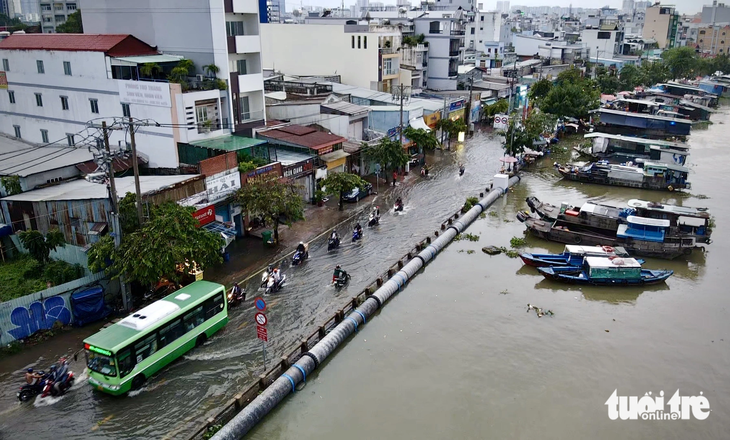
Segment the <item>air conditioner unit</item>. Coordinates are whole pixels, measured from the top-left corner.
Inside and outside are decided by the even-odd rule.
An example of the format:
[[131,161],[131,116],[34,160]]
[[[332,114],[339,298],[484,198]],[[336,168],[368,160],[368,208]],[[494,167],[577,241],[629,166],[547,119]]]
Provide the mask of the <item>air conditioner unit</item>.
[[196,77],[197,80],[202,82],[204,79],[204,75],[200,74],[197,74]]

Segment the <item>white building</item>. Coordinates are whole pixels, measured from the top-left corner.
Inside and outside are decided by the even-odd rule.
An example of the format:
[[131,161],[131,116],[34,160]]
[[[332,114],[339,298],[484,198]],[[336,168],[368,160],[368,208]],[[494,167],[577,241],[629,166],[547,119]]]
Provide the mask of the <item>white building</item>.
[[40,0],[40,9],[42,32],[45,33],[56,33],[56,26],[65,23],[67,20],[68,16],[76,12],[78,8],[78,1],[74,0],[72,1]]
[[[156,49],[129,35],[57,34],[14,34],[0,42],[0,57],[9,87],[0,94],[0,132],[40,145],[52,144],[76,147],[60,153],[60,157],[96,142],[86,129],[88,121],[98,124],[105,120],[111,123],[113,118],[130,117],[141,120],[148,119],[161,125],[141,126],[136,132],[136,142],[139,155],[153,168],[177,168],[179,164],[177,142],[186,143],[230,133],[222,122],[229,114],[225,104],[227,91],[218,89],[195,91],[195,84],[190,84],[191,90],[183,92],[180,84],[138,80],[140,65],[153,62],[170,70],[183,57],[158,54]],[[110,146],[126,149],[130,139],[125,131],[111,131]],[[22,164],[18,164],[16,171],[22,171]]]
[[465,39],[467,50],[474,50],[483,51],[483,47],[484,43],[493,42],[499,42],[502,34],[502,16],[501,12],[495,11],[485,12],[475,11],[474,21],[467,23]]
[[418,18],[414,19],[415,35],[423,34],[428,45],[428,66],[427,70],[428,82],[428,88],[434,90],[456,90],[457,86],[458,66],[462,59],[463,53],[466,22],[463,10],[446,12],[431,11]]
[[510,2],[508,1],[497,1],[496,4],[496,10],[501,13],[509,13],[510,9]]
[[601,20],[600,26],[587,28],[582,30],[580,39],[583,45],[589,49],[591,56],[595,58],[596,56],[610,58],[614,55],[620,53],[620,49],[623,39],[623,32],[619,27],[617,21],[613,21]]
[[229,98],[223,104],[232,118],[226,121],[236,132],[251,136],[251,128],[265,124],[265,120],[261,47],[259,32],[259,3],[255,0],[186,0],[184,7],[178,0],[80,0],[85,33],[119,33],[132,34],[163,52],[181,55],[194,61],[200,74],[203,66],[213,64],[220,70],[215,76],[229,82]]
[[264,68],[291,75],[306,76],[317,76],[340,75],[343,83],[375,90],[389,92],[399,84],[401,34],[397,28],[390,26],[323,24],[292,25],[288,24],[261,24],[261,39]]

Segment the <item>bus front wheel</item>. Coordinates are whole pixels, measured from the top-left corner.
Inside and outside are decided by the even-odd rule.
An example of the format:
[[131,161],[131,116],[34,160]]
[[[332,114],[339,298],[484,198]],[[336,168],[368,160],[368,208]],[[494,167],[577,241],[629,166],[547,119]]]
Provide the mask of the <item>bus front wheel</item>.
[[196,340],[196,347],[200,347],[203,346],[207,339],[207,335],[204,333],[200,335],[199,335]]
[[139,390],[144,384],[146,380],[145,376],[143,374],[139,374],[133,379],[131,387],[132,390]]

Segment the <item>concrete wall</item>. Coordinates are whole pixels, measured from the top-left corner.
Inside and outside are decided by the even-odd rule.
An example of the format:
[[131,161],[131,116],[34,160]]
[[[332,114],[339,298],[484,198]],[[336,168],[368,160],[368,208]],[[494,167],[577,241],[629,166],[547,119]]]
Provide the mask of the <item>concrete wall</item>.
[[[616,42],[616,35],[620,32],[616,31],[602,31],[598,29],[584,29],[581,33],[581,43],[590,50],[590,55],[593,60],[596,56],[603,57],[610,57],[618,53],[618,46],[620,42]],[[598,39],[598,33],[609,32],[609,39]]]
[[670,22],[672,15],[670,14],[659,14],[663,6],[658,6],[650,7],[646,9],[645,19],[642,36],[646,39],[651,38],[656,40],[660,49],[666,48],[668,43],[669,22]]
[[[371,89],[373,84],[377,85],[379,64],[378,53],[378,34],[363,32],[344,33],[344,26],[332,25],[301,25],[279,24],[260,24],[262,54],[262,64],[264,69],[274,69],[288,74],[307,75],[341,75],[343,83]],[[367,37],[367,48],[364,47],[364,37]],[[358,38],[360,38],[360,48],[358,48]],[[355,42],[353,47],[353,37]]]

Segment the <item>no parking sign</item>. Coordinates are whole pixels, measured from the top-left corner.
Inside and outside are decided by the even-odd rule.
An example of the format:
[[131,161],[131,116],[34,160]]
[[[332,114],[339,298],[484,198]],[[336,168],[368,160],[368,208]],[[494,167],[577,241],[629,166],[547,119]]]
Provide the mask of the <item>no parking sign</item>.
[[508,127],[509,119],[508,115],[502,114],[496,114],[494,120],[493,128],[497,130],[506,130]]

